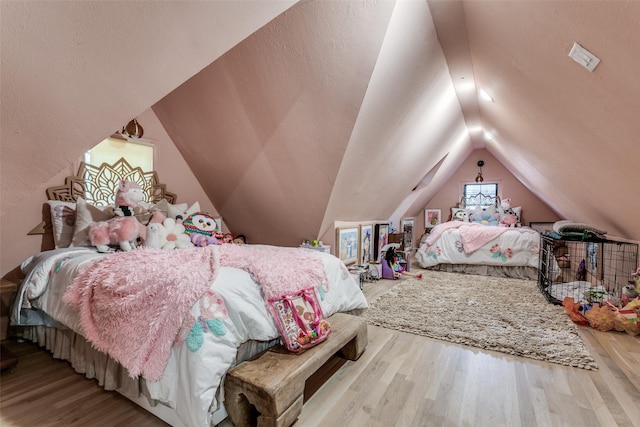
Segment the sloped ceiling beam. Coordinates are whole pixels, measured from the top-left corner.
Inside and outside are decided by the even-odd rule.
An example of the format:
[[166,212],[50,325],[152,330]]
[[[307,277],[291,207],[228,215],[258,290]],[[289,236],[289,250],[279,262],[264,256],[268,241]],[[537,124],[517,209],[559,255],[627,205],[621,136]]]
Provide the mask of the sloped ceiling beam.
[[167,2],[145,1],[118,2],[70,1],[1,1],[0,34],[2,43],[0,91],[2,95],[0,137],[2,141],[0,178],[2,185],[0,212],[3,216],[29,195],[41,189],[41,185],[81,157],[84,152],[121,127],[249,35],[291,6],[295,1],[276,0],[254,1]]
[[300,239],[317,237],[363,99],[387,29],[394,2],[359,1],[355,2],[306,2],[298,4],[247,39],[156,104],[153,109],[232,231],[249,235],[252,242],[288,245],[299,243]]

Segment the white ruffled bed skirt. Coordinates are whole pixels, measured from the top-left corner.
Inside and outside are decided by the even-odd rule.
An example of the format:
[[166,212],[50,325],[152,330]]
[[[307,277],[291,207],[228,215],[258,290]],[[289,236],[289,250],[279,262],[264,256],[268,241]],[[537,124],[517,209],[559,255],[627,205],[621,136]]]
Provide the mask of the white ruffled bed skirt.
[[478,265],[452,264],[439,264],[432,267],[428,267],[427,270],[481,275],[485,276],[506,277],[533,280],[538,280],[539,269],[528,266],[500,266]]
[[[127,370],[107,355],[93,348],[87,340],[70,329],[59,329],[43,326],[18,327],[17,335],[22,338],[34,342],[50,351],[54,358],[68,360],[76,372],[84,374],[86,378],[97,380],[99,385],[107,390],[115,390],[127,397],[134,399],[146,394],[145,384],[144,380],[129,377]],[[149,403],[153,406],[157,403],[149,399]]]
[[[175,427],[183,426],[173,409],[150,397],[145,380],[141,378],[131,378],[126,369],[106,354],[97,350],[81,335],[77,334],[72,329],[60,329],[44,326],[20,326],[14,330],[16,336],[25,340],[29,340],[50,351],[55,358],[69,361],[74,370],[89,379],[96,379],[99,385],[106,390],[116,391],[134,402],[171,425]],[[268,341],[249,341],[242,344],[238,350],[236,363],[246,360],[267,349],[279,343],[279,339]],[[211,424],[215,425],[225,419],[227,415],[223,404],[220,409],[211,415]],[[219,387],[219,393],[223,395],[223,387]]]

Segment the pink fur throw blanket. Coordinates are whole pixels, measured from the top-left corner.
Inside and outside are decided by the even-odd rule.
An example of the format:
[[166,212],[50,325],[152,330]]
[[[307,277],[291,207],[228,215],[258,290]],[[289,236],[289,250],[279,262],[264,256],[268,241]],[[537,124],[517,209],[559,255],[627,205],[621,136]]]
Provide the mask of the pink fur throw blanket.
[[234,267],[245,270],[252,274],[255,281],[261,286],[265,300],[291,293],[310,287],[326,286],[328,281],[320,255],[314,251],[310,251],[294,248],[254,245],[223,244],[219,246],[220,250],[220,265],[228,267]]
[[317,253],[296,248],[286,248],[267,246],[224,244],[170,251],[146,248],[111,254],[85,268],[67,289],[62,299],[78,309],[84,336],[99,350],[107,353],[125,367],[133,378],[141,375],[152,381],[158,380],[163,374],[172,346],[191,307],[210,287],[215,279],[218,266],[234,267],[248,271],[261,286],[266,299],[312,286],[327,285],[327,279],[322,260]]
[[465,254],[471,254],[487,243],[495,239],[508,230],[510,228],[497,226],[491,226],[476,224],[468,224],[468,227],[461,227],[459,230]]
[[219,259],[217,252],[195,248],[174,251],[146,248],[130,251],[113,253],[90,265],[79,274],[65,292],[63,300],[78,309],[84,336],[99,350],[107,353],[128,369],[130,376],[135,377],[142,375],[153,381],[160,379],[170,354],[171,346],[189,309],[210,286],[216,275]]
[[449,221],[437,225],[433,228],[431,230],[425,242],[427,246],[430,246],[446,231],[453,228],[458,228],[466,224],[468,225],[470,224],[460,221]]

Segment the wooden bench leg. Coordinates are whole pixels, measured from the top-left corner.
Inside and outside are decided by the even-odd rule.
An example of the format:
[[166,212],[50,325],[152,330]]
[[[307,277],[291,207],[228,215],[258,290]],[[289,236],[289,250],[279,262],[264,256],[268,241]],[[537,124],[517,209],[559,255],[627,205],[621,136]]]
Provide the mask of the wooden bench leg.
[[252,426],[263,427],[289,427],[296,421],[301,412],[303,405],[304,387],[305,381],[289,384],[287,392],[278,394],[279,400],[261,390],[253,389],[250,385],[238,383],[234,378],[228,378],[225,384],[225,407],[229,416],[238,427]]
[[225,408],[228,414],[229,418],[233,420],[234,424],[240,426],[256,426],[259,413],[256,407],[252,405],[242,391],[242,388],[235,384],[229,381],[227,381],[225,385]]
[[285,410],[281,415],[274,419],[273,417],[263,414],[258,417],[258,427],[289,427],[296,421],[300,414],[303,406],[303,395],[300,395],[293,403],[290,407]]
[[271,349],[248,361],[244,362],[233,368],[227,373],[225,383],[225,404],[229,417],[236,427],[289,427],[296,421],[302,410],[305,381],[338,351],[345,359],[356,360],[363,354],[368,342],[368,334],[367,323],[365,319],[342,313],[337,313],[330,317],[329,322],[335,329],[325,341],[298,355]]
[[340,350],[341,356],[349,360],[357,360],[361,356],[365,349],[368,343],[368,333],[367,324],[363,323],[358,329],[354,338],[350,341],[342,348]]

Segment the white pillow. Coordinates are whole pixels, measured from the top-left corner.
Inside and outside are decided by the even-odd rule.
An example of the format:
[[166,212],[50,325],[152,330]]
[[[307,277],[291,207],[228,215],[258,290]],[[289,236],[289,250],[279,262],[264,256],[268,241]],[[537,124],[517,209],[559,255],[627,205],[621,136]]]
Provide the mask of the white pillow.
[[76,203],[57,201],[49,201],[47,202],[50,207],[51,218],[55,248],[66,248],[71,244],[75,227],[76,217]]
[[90,225],[95,222],[110,220],[114,215],[112,206],[97,207],[87,203],[83,198],[78,198],[76,205],[76,221],[71,246],[92,246],[89,239],[88,233]]
[[193,203],[189,208],[187,203],[174,204],[170,204],[166,199],[162,199],[162,200],[155,204],[152,210],[153,211],[154,209],[165,213],[167,217],[175,219],[177,215],[181,215],[185,219],[192,214],[200,211],[200,207],[198,202]]

